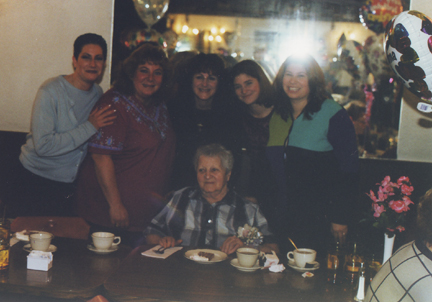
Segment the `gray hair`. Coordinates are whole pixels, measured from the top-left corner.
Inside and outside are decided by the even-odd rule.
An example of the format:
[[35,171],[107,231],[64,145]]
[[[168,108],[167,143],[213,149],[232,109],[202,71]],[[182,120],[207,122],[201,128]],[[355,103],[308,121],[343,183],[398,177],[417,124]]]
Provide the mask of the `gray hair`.
[[234,160],[232,152],[228,150],[220,144],[208,144],[210,145],[205,145],[198,148],[194,158],[194,166],[196,171],[198,168],[199,159],[201,156],[214,157],[220,157],[222,167],[226,170],[226,174],[231,172],[234,164]]
[[417,209],[417,227],[420,234],[420,238],[426,241],[427,243],[432,244],[432,189],[429,189],[425,194],[425,195],[421,197]]

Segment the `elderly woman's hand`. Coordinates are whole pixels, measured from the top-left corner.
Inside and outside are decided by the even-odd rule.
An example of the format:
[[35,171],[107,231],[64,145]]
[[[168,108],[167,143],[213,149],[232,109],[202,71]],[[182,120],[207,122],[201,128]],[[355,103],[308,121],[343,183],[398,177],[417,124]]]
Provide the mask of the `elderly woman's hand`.
[[221,251],[229,255],[229,254],[233,253],[239,248],[243,246],[244,246],[244,244],[239,238],[235,236],[231,236],[226,239],[221,248]]
[[164,237],[159,240],[159,245],[160,245],[164,248],[174,247],[175,246],[181,244],[182,240],[181,239],[177,240],[175,238],[168,236]]

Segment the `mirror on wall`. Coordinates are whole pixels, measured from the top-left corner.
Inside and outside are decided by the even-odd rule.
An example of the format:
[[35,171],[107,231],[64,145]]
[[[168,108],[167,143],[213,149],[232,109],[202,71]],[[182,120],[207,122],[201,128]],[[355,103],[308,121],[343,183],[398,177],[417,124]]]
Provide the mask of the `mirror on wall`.
[[[329,91],[337,102],[346,107],[352,119],[357,134],[360,156],[376,158],[396,158],[400,109],[403,89],[388,65],[383,47],[385,25],[391,17],[409,8],[409,0],[324,0],[320,1],[304,0],[299,1],[283,0],[170,0],[150,0],[136,1],[145,6],[139,16],[133,0],[115,1],[112,77],[113,81],[120,62],[125,58],[141,43],[151,41],[164,47],[169,57],[173,59],[178,53],[191,51],[210,53],[217,53],[225,59],[228,67],[244,59],[253,59],[260,63],[272,79],[287,56],[294,53],[309,53],[315,57],[325,73]],[[164,13],[164,8],[168,3],[168,10]]]

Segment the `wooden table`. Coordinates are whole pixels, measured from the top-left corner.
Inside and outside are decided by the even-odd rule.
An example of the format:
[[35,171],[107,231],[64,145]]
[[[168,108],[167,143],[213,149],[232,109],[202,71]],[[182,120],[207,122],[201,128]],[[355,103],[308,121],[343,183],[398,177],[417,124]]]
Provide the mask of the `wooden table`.
[[23,250],[24,242],[20,242],[11,247],[10,254],[10,262],[9,269],[4,273],[0,274],[0,292],[16,293],[28,295],[41,296],[70,299],[77,298],[88,299],[100,293],[104,281],[119,265],[124,258],[129,254],[131,248],[120,245],[118,250],[112,253],[100,255],[93,252],[87,249],[87,240],[55,237],[51,243],[57,247],[57,251],[53,252],[53,267],[48,271],[27,270],[27,258],[28,252]]
[[303,278],[300,273],[288,267],[283,273],[272,273],[267,270],[261,270],[250,273],[239,271],[230,265],[231,256],[228,260],[218,263],[205,265],[196,263],[184,257],[185,249],[182,250],[163,260],[142,256],[141,252],[147,250],[150,246],[144,246],[134,249],[131,253],[123,262],[119,268],[105,281],[106,297],[115,301],[152,301],[157,298],[161,301],[280,301],[305,301],[352,302],[354,297],[352,286],[346,283],[337,285],[327,282],[327,271],[324,267],[314,271],[315,276],[311,278]]

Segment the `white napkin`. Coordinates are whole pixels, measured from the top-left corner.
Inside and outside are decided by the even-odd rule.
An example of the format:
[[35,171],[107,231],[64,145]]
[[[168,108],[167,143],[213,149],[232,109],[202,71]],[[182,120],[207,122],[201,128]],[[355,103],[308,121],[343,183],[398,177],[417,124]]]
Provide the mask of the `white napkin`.
[[160,254],[153,251],[156,250],[157,250],[162,247],[159,245],[156,246],[148,250],[141,253],[144,256],[156,258],[165,259],[174,253],[182,249],[184,247],[178,246],[180,247],[173,247],[165,249],[165,250],[163,254]]
[[22,230],[24,231],[18,232],[15,233],[15,237],[19,240],[24,241],[29,241],[29,237],[28,232],[27,230]]
[[264,266],[265,267],[270,267],[279,263],[279,259],[276,254],[275,251],[272,250],[272,254],[265,254],[266,260]]
[[272,272],[279,273],[277,272],[282,272],[286,269],[285,268],[283,264],[276,264],[278,265],[274,265],[270,266],[269,271]]

